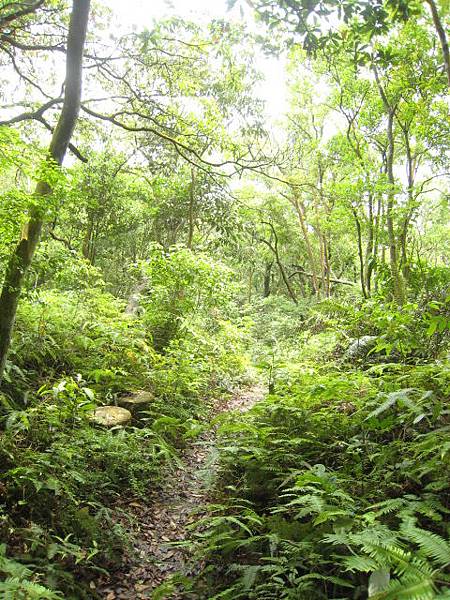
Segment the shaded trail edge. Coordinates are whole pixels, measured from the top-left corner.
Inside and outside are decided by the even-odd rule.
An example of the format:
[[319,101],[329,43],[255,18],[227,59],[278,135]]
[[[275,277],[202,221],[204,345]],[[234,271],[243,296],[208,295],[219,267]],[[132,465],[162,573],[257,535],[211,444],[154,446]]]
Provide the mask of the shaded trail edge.
[[[185,449],[181,456],[182,466],[167,471],[164,475],[166,479],[159,488],[149,491],[148,499],[132,501],[128,499],[116,503],[116,509],[126,509],[134,519],[132,548],[125,553],[122,563],[108,578],[102,576],[95,587],[99,598],[106,600],[130,600],[151,599],[156,588],[168,580],[172,575],[179,574],[188,576],[197,574],[201,568],[198,564],[194,573],[191,569],[189,551],[185,548],[174,546],[173,542],[181,542],[189,539],[189,526],[202,516],[201,506],[207,503],[215,475],[217,455],[216,444],[216,426],[209,427]],[[211,412],[211,420],[223,413],[234,411],[246,412],[266,395],[266,390],[261,384],[238,390],[230,399],[217,401]],[[160,596],[166,599],[183,599],[183,594],[175,592]]]

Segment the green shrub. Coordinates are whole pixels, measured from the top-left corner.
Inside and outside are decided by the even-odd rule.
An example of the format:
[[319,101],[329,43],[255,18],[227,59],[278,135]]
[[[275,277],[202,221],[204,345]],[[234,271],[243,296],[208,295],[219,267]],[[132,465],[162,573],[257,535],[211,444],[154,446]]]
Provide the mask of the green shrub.
[[141,269],[146,281],[146,291],[141,302],[145,310],[143,319],[150,331],[156,348],[162,350],[174,339],[193,323],[201,322],[205,330],[213,327],[230,305],[233,294],[236,290],[231,269],[202,253],[193,251],[182,246],[175,246],[166,251],[162,246],[155,244],[147,261],[141,263]]
[[169,465],[177,460],[177,454],[165,432],[147,428],[112,431],[98,429],[88,424],[81,412],[74,420],[73,411],[66,407],[61,412],[57,405],[45,403],[21,412],[20,418],[13,413],[8,418],[0,449],[0,459],[3,466],[0,482],[3,491],[2,506],[5,516],[2,526],[3,533],[12,539],[11,548],[20,563],[35,565],[36,580],[54,589],[69,590],[77,586],[72,574],[82,569],[91,570],[118,559],[127,540],[121,525],[113,520],[109,507],[120,494],[125,493],[129,496],[145,496],[150,488],[158,486],[163,464]]
[[[18,387],[22,394],[29,388],[29,379],[33,378],[34,385],[56,378],[65,373],[71,375],[79,373],[94,385],[100,384],[104,394],[142,384],[153,361],[153,353],[144,333],[139,327],[137,322],[123,312],[123,304],[110,295],[94,289],[89,291],[71,292],[42,291],[37,298],[22,303],[17,318],[17,326],[9,366],[5,374],[5,381],[12,392]],[[22,374],[23,384],[18,386],[17,375],[18,368]]]
[[218,496],[220,504],[211,507],[210,514],[199,522],[196,536],[199,554],[208,554],[212,568],[203,575],[209,587],[209,598],[293,599],[306,598],[348,598],[371,597],[381,600],[444,598],[450,582],[450,543],[446,524],[450,508],[447,482],[450,475],[450,446],[446,440],[448,433],[446,401],[449,391],[449,366],[440,364],[408,365],[376,365],[364,373],[335,371],[332,364],[317,370],[308,363],[289,368],[290,377],[280,379],[276,395],[270,395],[247,414],[230,416],[221,428],[221,474]]
[[[142,318],[124,314],[124,303],[103,291],[102,286],[78,289],[66,278],[63,290],[40,290],[38,294],[30,294],[20,306],[13,348],[6,370],[1,399],[2,429],[0,435],[1,534],[8,542],[8,565],[15,564],[22,568],[20,577],[8,574],[8,594],[41,593],[43,598],[56,598],[61,590],[67,598],[90,598],[89,581],[96,573],[118,561],[129,541],[125,531],[126,513],[119,518],[114,503],[120,497],[148,496],[148,490],[160,486],[162,473],[179,463],[178,451],[204,428],[200,420],[207,413],[212,398],[230,392],[248,368],[246,353],[249,329],[246,321],[234,326],[219,311],[205,318],[206,307],[211,308],[212,296],[207,301],[202,314],[196,314],[192,304],[181,305],[187,312],[179,321],[179,334],[169,339],[162,355],[153,349],[147,312]],[[115,402],[120,395],[136,389],[150,389],[155,397],[136,427],[114,430],[98,429],[88,422],[88,414],[96,405]],[[215,273],[210,285],[219,289],[222,284]],[[200,288],[193,282],[192,302]],[[204,264],[204,269],[209,278],[210,265]],[[200,268],[200,285],[206,285]],[[189,294],[191,282],[183,283]]]

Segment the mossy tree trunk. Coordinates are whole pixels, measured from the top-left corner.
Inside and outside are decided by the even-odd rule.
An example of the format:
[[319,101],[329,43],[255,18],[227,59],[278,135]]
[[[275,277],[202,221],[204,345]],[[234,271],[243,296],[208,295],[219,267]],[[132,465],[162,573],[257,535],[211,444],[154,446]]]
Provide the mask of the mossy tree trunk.
[[[81,101],[82,79],[82,60],[90,8],[90,0],[73,0],[67,42],[65,92],[63,107],[56,127],[53,133],[49,148],[48,157],[49,162],[59,165],[63,162],[78,116]],[[0,299],[0,380],[2,378],[10,345],[19,300],[25,277],[30,266],[39,241],[44,221],[42,210],[38,208],[32,208],[28,222],[23,229],[21,239],[14,250],[8,263]],[[48,196],[52,191],[49,185],[43,181],[38,181],[34,195],[38,197]]]

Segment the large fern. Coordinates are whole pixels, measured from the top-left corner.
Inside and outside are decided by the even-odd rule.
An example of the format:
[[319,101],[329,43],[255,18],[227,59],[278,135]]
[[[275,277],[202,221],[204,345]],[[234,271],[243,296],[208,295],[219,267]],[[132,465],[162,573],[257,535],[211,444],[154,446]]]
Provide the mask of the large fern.
[[33,580],[33,573],[31,569],[21,563],[6,556],[6,544],[0,544],[0,575],[4,576],[3,581],[0,581],[0,598],[20,600],[59,600],[64,597],[57,592],[50,590]]
[[[445,589],[450,578],[444,571],[450,563],[450,543],[437,534],[417,527],[415,518],[406,517],[397,532],[391,532],[390,538],[379,538],[379,529],[370,529],[357,534],[330,535],[327,540],[336,544],[345,543],[349,548],[359,549],[360,553],[342,557],[342,562],[345,568],[352,572],[358,571],[364,573],[386,572],[389,576],[386,585],[370,596],[376,600],[430,600],[438,597]],[[418,550],[413,550],[412,545],[416,546]]]
[[17,578],[7,578],[6,580],[0,583],[0,597],[6,600],[10,599],[19,600],[60,600],[64,597],[57,592],[52,591],[37,583],[30,581]]

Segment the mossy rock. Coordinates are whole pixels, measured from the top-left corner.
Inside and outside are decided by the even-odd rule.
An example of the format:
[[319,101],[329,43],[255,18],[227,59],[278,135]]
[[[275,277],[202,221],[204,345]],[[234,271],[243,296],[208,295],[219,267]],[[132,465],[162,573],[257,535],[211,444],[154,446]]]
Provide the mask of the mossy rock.
[[119,398],[118,403],[123,407],[129,410],[132,414],[136,414],[145,409],[154,399],[154,395],[150,392],[141,390],[129,395]]
[[107,427],[121,426],[125,425],[131,421],[132,415],[130,411],[124,408],[115,406],[100,406],[89,416],[90,421],[96,424]]

